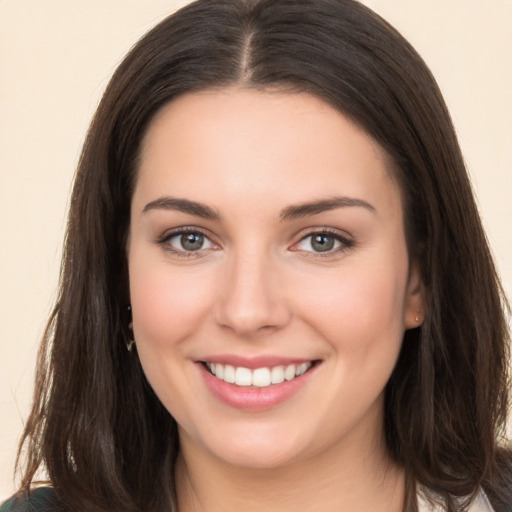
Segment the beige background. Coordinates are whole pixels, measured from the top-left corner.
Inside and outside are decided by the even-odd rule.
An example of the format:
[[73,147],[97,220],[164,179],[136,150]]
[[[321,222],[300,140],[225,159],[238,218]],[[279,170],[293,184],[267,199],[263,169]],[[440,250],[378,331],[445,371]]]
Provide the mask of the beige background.
[[[55,294],[69,191],[81,144],[91,116],[110,75],[131,45],[151,26],[187,1],[154,0],[0,0],[0,348],[0,499],[14,491],[12,471],[17,440],[30,402],[35,351]],[[473,180],[482,214],[507,292],[512,295],[512,12],[512,0],[366,0],[367,4],[395,25],[419,50],[437,77],[453,116]]]

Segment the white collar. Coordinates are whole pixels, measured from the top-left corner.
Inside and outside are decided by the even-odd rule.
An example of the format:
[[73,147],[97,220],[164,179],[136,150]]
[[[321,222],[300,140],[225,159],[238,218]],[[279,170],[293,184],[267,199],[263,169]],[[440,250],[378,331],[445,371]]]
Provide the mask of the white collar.
[[[465,512],[495,512],[483,490],[481,489],[477,496],[473,501],[470,506]],[[445,508],[438,505],[433,506],[425,499],[423,491],[419,491],[418,494],[418,512],[444,512]]]

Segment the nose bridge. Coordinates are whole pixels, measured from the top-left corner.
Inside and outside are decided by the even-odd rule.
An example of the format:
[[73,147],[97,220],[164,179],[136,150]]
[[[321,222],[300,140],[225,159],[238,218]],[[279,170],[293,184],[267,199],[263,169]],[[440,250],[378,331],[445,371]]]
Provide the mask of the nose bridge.
[[269,251],[259,247],[250,247],[235,253],[227,264],[225,282],[220,286],[224,288],[218,308],[218,322],[223,326],[243,335],[252,335],[262,330],[275,329],[281,327],[286,323],[289,317],[284,296],[277,280],[278,273],[276,267],[276,263]]

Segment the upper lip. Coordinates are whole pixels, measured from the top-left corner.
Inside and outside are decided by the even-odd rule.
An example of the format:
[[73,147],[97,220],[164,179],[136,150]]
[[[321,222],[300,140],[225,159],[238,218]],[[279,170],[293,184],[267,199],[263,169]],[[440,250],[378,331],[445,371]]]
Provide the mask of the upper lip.
[[236,367],[242,367],[250,369],[254,369],[267,367],[284,366],[292,364],[299,364],[316,361],[315,359],[309,358],[287,357],[272,355],[263,355],[250,357],[232,354],[226,354],[222,355],[217,355],[207,356],[197,361],[206,363],[206,362],[218,364],[229,365]]

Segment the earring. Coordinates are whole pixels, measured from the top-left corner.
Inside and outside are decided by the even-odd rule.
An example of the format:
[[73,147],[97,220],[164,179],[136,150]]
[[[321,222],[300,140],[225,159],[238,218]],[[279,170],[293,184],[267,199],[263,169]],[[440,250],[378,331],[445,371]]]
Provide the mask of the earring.
[[[133,321],[130,321],[128,325],[129,330],[132,331],[132,334],[130,339],[126,344],[127,350],[130,352],[132,352],[133,347],[135,344],[133,337]],[[131,305],[129,305],[127,308],[131,318]]]
[[415,322],[418,323],[420,322],[420,314],[421,310],[419,309],[418,308],[417,313],[415,318]]

